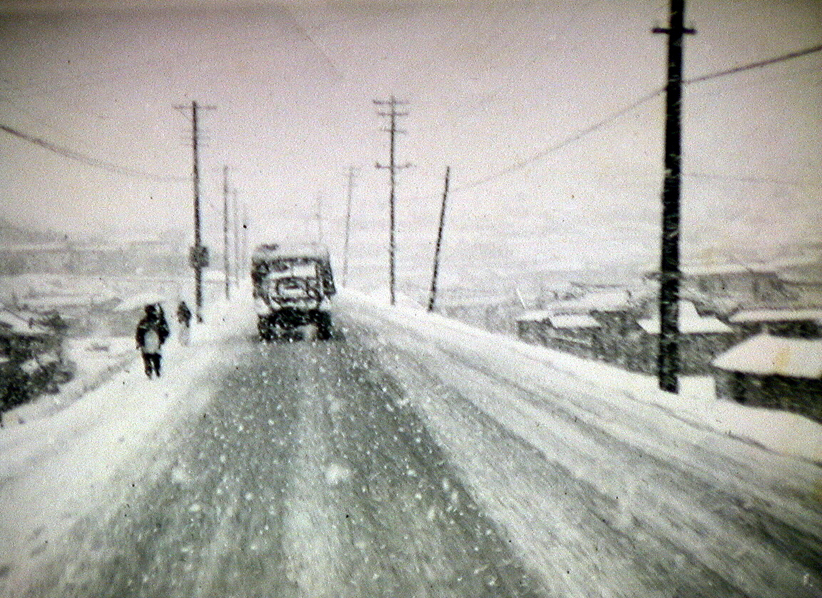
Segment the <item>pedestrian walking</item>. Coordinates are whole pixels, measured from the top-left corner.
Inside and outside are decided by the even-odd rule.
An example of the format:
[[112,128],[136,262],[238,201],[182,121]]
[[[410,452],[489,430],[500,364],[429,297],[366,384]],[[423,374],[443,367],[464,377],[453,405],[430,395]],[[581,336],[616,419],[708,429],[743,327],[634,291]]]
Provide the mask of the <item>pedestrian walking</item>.
[[185,301],[180,301],[177,310],[177,318],[179,325],[179,332],[178,337],[181,345],[186,346],[189,344],[190,336],[190,324],[192,316],[192,313]]
[[158,378],[161,373],[161,348],[169,333],[169,328],[160,306],[155,304],[149,304],[144,307],[145,314],[138,324],[136,330],[136,337],[137,348],[141,350],[147,377],[151,378],[155,374]]

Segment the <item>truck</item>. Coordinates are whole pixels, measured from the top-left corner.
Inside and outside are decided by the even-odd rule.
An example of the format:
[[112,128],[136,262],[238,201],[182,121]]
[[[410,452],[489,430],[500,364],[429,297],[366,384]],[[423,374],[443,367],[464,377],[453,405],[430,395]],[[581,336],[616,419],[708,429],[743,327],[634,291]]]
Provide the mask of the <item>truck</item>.
[[332,333],[332,320],[330,310],[330,300],[336,293],[328,248],[317,243],[301,244],[277,244],[273,243],[257,246],[251,257],[251,270],[254,304],[258,320],[258,332],[262,340],[269,340],[307,325],[316,325],[316,339],[328,340]]

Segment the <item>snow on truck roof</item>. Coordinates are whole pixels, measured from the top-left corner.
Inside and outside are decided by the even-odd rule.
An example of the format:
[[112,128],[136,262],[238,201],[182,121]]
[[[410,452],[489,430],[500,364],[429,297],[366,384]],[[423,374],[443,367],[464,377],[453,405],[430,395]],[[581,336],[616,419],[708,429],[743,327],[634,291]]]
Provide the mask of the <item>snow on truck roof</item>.
[[257,247],[252,254],[252,261],[277,259],[300,258],[311,258],[325,261],[329,260],[329,251],[325,246],[314,243],[308,243],[306,244],[264,244]]

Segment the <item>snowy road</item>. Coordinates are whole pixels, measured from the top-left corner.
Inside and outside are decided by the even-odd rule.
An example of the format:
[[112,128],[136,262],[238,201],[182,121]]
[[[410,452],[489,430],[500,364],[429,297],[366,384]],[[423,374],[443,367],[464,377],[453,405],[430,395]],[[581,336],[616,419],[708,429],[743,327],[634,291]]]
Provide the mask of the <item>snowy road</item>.
[[257,343],[251,319],[229,320],[219,330],[169,354],[166,379],[147,381],[135,370],[118,375],[106,385],[52,417],[2,431],[0,445],[0,596],[477,597],[481,596],[684,597],[700,596],[822,597],[822,472],[816,464],[775,454],[658,407],[528,357],[508,341],[489,342],[489,337],[352,300],[340,299],[336,319],[340,333],[333,342]]

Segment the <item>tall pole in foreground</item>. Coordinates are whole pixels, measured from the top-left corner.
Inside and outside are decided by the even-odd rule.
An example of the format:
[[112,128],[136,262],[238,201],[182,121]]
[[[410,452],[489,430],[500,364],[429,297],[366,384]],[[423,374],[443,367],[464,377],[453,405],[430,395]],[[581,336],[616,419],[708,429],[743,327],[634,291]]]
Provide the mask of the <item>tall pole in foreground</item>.
[[654,33],[668,34],[668,79],[666,91],[665,166],[664,186],[662,200],[662,227],[660,273],[659,309],[660,323],[658,355],[658,385],[661,390],[678,393],[679,349],[679,331],[678,327],[680,268],[680,201],[681,179],[681,118],[683,39],[685,33],[695,33],[684,28],[685,0],[671,0],[669,25],[668,29],[654,28]]
[[230,274],[229,237],[228,231],[229,227],[229,200],[228,177],[228,166],[224,166],[223,169],[223,260],[225,281],[224,286],[225,298],[230,300]]
[[343,287],[347,287],[349,249],[350,229],[352,204],[353,186],[356,168],[354,166],[350,166],[348,173],[347,200],[347,205],[345,226],[344,249],[344,257],[342,283]]
[[396,107],[407,102],[400,102],[392,95],[388,101],[373,101],[377,105],[389,105],[389,112],[378,112],[379,115],[389,117],[390,126],[387,130],[390,135],[389,166],[381,166],[378,162],[376,167],[389,169],[390,176],[390,195],[389,202],[390,206],[389,256],[389,278],[390,304],[395,305],[395,234],[396,229],[395,220],[395,194],[396,170],[410,166],[409,163],[398,167],[395,162],[395,141],[396,133],[405,131],[398,131],[396,127],[396,118],[402,116],[406,116],[408,112],[397,112]]
[[446,204],[449,185],[450,165],[446,168],[444,188],[437,238],[436,242],[433,269],[431,286],[428,307],[428,311],[432,312],[434,308],[437,288],[437,281],[439,262],[439,258],[443,233],[446,210]]

